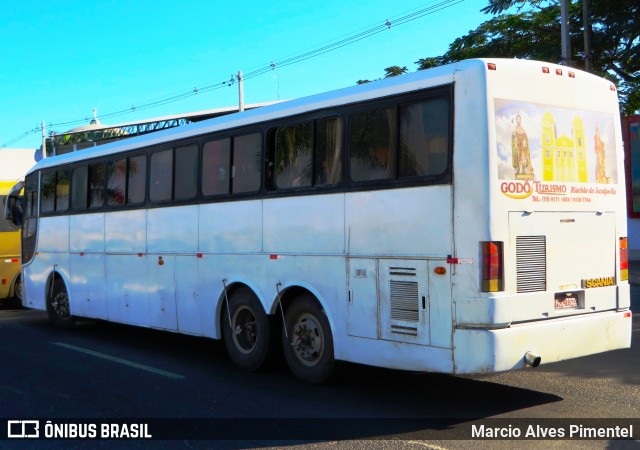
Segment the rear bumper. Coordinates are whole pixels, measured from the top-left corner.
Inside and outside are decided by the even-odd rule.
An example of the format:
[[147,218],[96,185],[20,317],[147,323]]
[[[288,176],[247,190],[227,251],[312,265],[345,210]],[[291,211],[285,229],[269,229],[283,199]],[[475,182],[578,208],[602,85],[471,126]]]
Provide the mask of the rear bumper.
[[490,330],[486,329],[470,329],[456,328],[454,332],[454,349],[455,373],[460,374],[488,373],[525,368],[524,356],[527,351],[541,356],[543,364],[618,349],[631,347],[632,321],[630,311],[626,311],[610,311],[513,325],[507,328]]

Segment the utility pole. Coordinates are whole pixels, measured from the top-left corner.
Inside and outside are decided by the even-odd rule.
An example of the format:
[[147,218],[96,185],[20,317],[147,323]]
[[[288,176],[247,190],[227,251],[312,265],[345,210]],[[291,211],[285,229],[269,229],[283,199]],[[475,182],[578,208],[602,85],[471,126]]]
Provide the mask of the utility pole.
[[238,76],[237,74],[238,79],[239,99],[239,112],[245,111],[244,110],[244,101],[243,82],[243,78],[242,71],[238,71]]
[[588,0],[582,0],[583,6],[583,17],[584,39],[584,57],[585,71],[591,72],[591,25],[589,11],[589,4]]
[[46,154],[46,131],[44,119],[41,123],[42,137],[42,157],[43,159],[47,157]]
[[563,65],[570,66],[571,64],[571,54],[569,34],[569,22],[568,18],[569,14],[569,0],[561,0],[561,44],[562,48],[561,59]]

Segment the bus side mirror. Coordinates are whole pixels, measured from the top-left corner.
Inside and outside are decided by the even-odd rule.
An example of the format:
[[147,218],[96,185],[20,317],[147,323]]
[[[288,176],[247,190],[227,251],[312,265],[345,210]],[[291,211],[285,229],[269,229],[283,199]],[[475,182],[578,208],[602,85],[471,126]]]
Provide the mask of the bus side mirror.
[[24,221],[23,206],[23,199],[20,194],[25,183],[20,182],[12,188],[4,199],[4,218],[10,225],[16,229],[20,229],[23,225]]

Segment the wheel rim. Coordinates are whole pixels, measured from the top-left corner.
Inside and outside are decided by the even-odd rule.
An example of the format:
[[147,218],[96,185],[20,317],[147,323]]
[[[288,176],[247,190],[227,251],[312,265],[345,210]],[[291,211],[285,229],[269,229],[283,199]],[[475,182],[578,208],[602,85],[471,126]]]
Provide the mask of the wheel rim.
[[315,365],[319,362],[323,355],[324,349],[324,331],[320,323],[315,316],[306,313],[299,316],[292,329],[292,340],[291,344],[294,350],[294,353],[300,362],[306,366],[310,367]]
[[244,354],[250,354],[255,348],[258,341],[257,324],[255,316],[252,310],[245,306],[241,306],[234,312],[232,319],[232,338],[234,345],[238,351]]
[[66,292],[59,292],[53,299],[51,303],[52,308],[56,315],[62,318],[66,318],[70,316],[69,301]]

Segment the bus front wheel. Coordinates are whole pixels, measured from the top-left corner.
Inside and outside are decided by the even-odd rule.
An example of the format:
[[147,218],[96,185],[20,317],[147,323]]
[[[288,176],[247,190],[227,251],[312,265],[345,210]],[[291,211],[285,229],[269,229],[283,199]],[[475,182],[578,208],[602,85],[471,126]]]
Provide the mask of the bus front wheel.
[[307,293],[296,298],[286,311],[285,320],[286,333],[283,333],[283,351],[288,365],[293,374],[302,381],[318,384],[328,380],[333,373],[335,364],[332,334],[328,319],[324,311],[314,297]]
[[71,315],[69,297],[64,282],[58,278],[54,283],[50,294],[47,299],[47,310],[48,316],[52,323],[58,326],[65,327],[73,326],[75,322],[74,317]]
[[233,293],[228,301],[228,307],[223,311],[222,326],[224,341],[227,352],[235,365],[243,370],[256,371],[263,367],[270,359],[272,344],[272,332],[270,328],[268,318],[256,296],[247,288],[241,288]]
[[14,298],[21,304],[23,296],[23,286],[22,282],[21,277],[19,274],[15,281],[14,286]]

